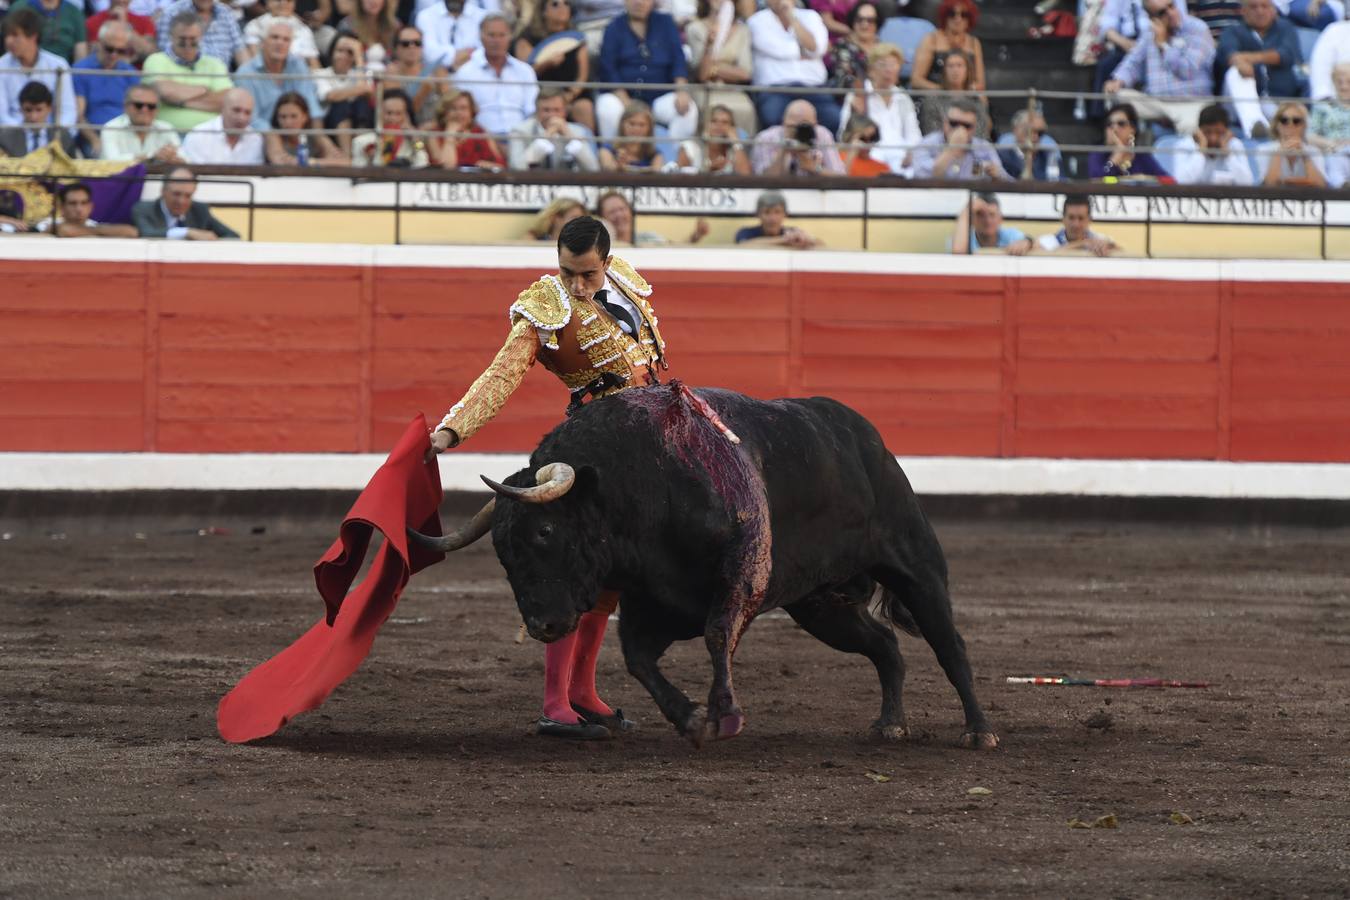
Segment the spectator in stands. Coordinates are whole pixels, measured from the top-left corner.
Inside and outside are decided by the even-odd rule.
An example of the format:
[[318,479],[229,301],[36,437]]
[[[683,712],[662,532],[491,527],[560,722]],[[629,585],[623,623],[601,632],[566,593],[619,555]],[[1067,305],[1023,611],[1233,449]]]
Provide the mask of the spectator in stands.
[[[131,30],[125,23],[117,20],[106,21],[98,33],[93,52],[70,68],[77,107],[77,118],[88,157],[99,156],[99,127],[120,114],[126,89],[140,81],[140,75],[128,61],[135,53],[130,44]],[[92,75],[88,73],[98,70],[110,70],[126,73],[119,75]]]
[[225,165],[261,165],[264,161],[264,142],[261,134],[251,126],[254,120],[255,104],[253,95],[243,88],[233,88],[225,92],[219,116],[192,128],[184,138],[181,153],[192,164]]
[[317,71],[315,85],[316,96],[325,111],[323,121],[325,128],[334,132],[339,147],[349,154],[353,138],[350,130],[374,128],[375,114],[373,106],[374,87],[364,64],[364,49],[359,39],[349,34],[338,34],[334,41],[331,52],[332,66]]
[[973,74],[966,55],[959,51],[949,51],[942,69],[942,92],[925,94],[920,100],[920,126],[925,134],[934,132],[940,129],[948,108],[955,99],[963,97],[977,102],[977,135],[986,138],[991,130],[985,97],[973,90]]
[[341,20],[337,27],[339,33],[351,33],[361,41],[367,64],[373,70],[382,69],[392,52],[394,42],[401,24],[397,17],[395,0],[354,0],[352,11]]
[[225,94],[233,87],[224,62],[201,52],[202,27],[194,11],[187,10],[175,15],[166,29],[170,36],[169,50],[151,55],[143,65],[143,81],[154,84],[161,101],[159,117],[183,133],[219,115]]
[[827,77],[823,59],[828,47],[828,33],[818,12],[796,8],[795,0],[767,0],[766,8],[752,15],[747,23],[751,36],[753,66],[752,79],[755,86],[794,87],[804,90],[787,92],[761,92],[755,95],[760,124],[766,128],[785,123],[786,108],[798,100],[804,100],[814,107],[816,120],[833,135],[838,131],[840,108],[833,96],[811,90],[825,85]]
[[319,69],[319,53],[313,32],[303,19],[296,14],[296,0],[266,0],[266,12],[248,22],[243,31],[246,53],[254,58],[261,50],[271,25],[275,22],[284,22],[290,25],[291,35],[290,55],[302,61],[308,69]]
[[832,132],[816,122],[816,109],[809,100],[799,99],[791,102],[783,113],[783,124],[768,126],[756,136],[751,158],[754,173],[772,175],[797,174],[810,175],[825,174],[844,175],[845,170],[836,148]]
[[19,103],[22,120],[19,125],[0,128],[0,151],[11,157],[20,157],[36,151],[52,143],[59,143],[68,156],[74,156],[76,152],[75,142],[66,129],[54,126],[51,121],[53,95],[46,85],[38,81],[31,81],[23,87],[19,94]]
[[665,165],[665,159],[655,146],[654,121],[650,107],[640,100],[633,100],[625,109],[619,125],[619,133],[613,141],[601,146],[599,156],[601,168],[606,171],[659,171]]
[[37,13],[42,19],[40,42],[41,49],[61,58],[69,63],[83,58],[88,54],[87,37],[83,7],[60,0],[16,0],[10,6],[10,12],[27,8]]
[[1029,178],[1038,181],[1058,181],[1061,173],[1062,157],[1056,141],[1047,133],[1045,120],[1039,111],[1034,113],[1024,108],[1015,113],[1011,121],[1011,129],[1000,136],[996,144],[1001,164],[1011,177],[1015,179],[1023,177],[1027,150],[1032,147],[1032,168]]
[[1322,31],[1331,24],[1344,20],[1346,11],[1345,4],[1342,0],[1275,0],[1275,5],[1281,15],[1287,18],[1294,26]]
[[208,206],[193,199],[197,186],[196,176],[187,167],[178,167],[171,171],[164,185],[160,200],[139,201],[133,208],[131,216],[133,224],[142,238],[164,238],[172,240],[207,241],[221,239],[237,239],[239,235],[215,217]]
[[533,114],[538,87],[534,70],[527,64],[510,56],[508,52],[512,31],[506,17],[498,13],[490,13],[484,17],[480,26],[481,47],[474,52],[466,63],[457,69],[455,77],[473,97],[482,127],[491,135],[506,135],[519,123]]
[[734,242],[738,245],[757,247],[780,247],[799,250],[808,250],[823,246],[821,242],[802,229],[786,225],[787,211],[786,199],[782,193],[775,191],[765,191],[758,196],[756,204],[756,215],[760,223],[755,226],[748,226],[737,231]]
[[1089,154],[1088,165],[1088,175],[1090,179],[1150,177],[1160,179],[1170,179],[1170,173],[1148,152],[1135,150],[1138,130],[1138,114],[1131,104],[1121,103],[1111,107],[1106,117],[1104,143],[1113,149],[1109,151],[1095,151]]
[[862,0],[852,7],[845,20],[850,29],[849,36],[834,43],[825,60],[828,74],[827,84],[831,87],[853,89],[867,77],[867,55],[879,42],[879,31],[886,18],[877,5],[866,0]]
[[954,254],[966,254],[981,250],[1001,250],[1009,255],[1018,256],[1026,255],[1033,247],[1033,241],[1021,230],[1004,224],[999,198],[994,193],[980,192],[971,194],[968,204],[963,205],[956,219],[954,230],[948,242],[950,251]]
[[[43,26],[42,16],[30,7],[10,10],[3,23],[4,46],[7,52],[0,59],[0,127],[19,125],[24,121],[20,105],[20,93],[30,81],[42,82],[54,95],[59,89],[59,102],[56,106],[58,124],[70,129],[76,122],[76,105],[67,61],[61,57],[40,48],[39,41]],[[58,89],[58,74],[62,75]]]
[[1262,183],[1268,186],[1282,185],[1320,187],[1328,187],[1328,167],[1324,154],[1307,140],[1308,112],[1304,105],[1295,101],[1286,101],[1279,104],[1275,114],[1274,140],[1264,144],[1258,149],[1258,159],[1261,163]]
[[392,61],[386,69],[383,77],[391,81],[397,81],[395,85],[408,93],[412,100],[415,122],[420,123],[433,121],[436,109],[448,85],[448,70],[425,59],[422,33],[413,26],[405,26],[399,30]]
[[665,125],[672,140],[682,140],[696,134],[699,122],[698,108],[684,87],[688,81],[688,70],[681,40],[673,18],[665,13],[653,12],[653,0],[626,0],[626,15],[615,18],[605,30],[597,68],[599,81],[645,84],[675,84],[677,90],[655,89],[616,90],[600,94],[596,101],[596,116],[599,136],[610,140],[618,134],[620,121],[632,100],[639,100],[650,105],[655,121]]
[[[59,216],[51,230],[56,237],[113,237],[134,238],[138,236],[138,231],[134,226],[127,224],[100,223],[90,217],[93,210],[93,198],[90,189],[83,183],[67,184],[58,191],[58,202]],[[48,230],[48,223],[45,221],[39,225],[39,230]]]
[[1231,26],[1241,24],[1240,5],[1239,0],[1178,0],[1177,4],[1179,12],[1193,16],[1206,25],[1215,41]]
[[254,97],[254,128],[261,131],[267,128],[278,100],[284,94],[298,93],[308,104],[311,116],[318,118],[322,113],[307,63],[291,54],[292,39],[291,24],[286,18],[276,18],[267,28],[260,53],[239,67],[235,76],[241,87]]
[[178,133],[171,125],[156,118],[160,103],[159,98],[153,87],[143,84],[130,87],[125,94],[122,114],[106,123],[101,134],[101,158],[108,160],[153,160],[166,163],[184,163],[179,151],[180,143]]
[[906,92],[897,86],[904,56],[897,46],[887,43],[875,45],[869,55],[869,76],[858,89],[848,96],[844,111],[845,131],[852,116],[865,114],[879,131],[880,141],[875,160],[886,164],[892,173],[908,176],[912,170],[912,149],[923,139],[914,104]]
[[[404,133],[414,126],[410,97],[400,89],[394,88],[383,92],[381,104],[380,131],[358,135],[352,142],[352,166],[363,167],[426,168],[432,161],[426,141]],[[442,110],[448,108],[448,102],[443,101]],[[451,153],[454,145],[450,143]],[[452,168],[453,164],[444,167]]]
[[[612,241],[620,244],[634,246],[667,246],[672,242],[660,233],[635,231],[633,207],[625,195],[615,190],[610,190],[601,194],[597,200],[596,215],[604,222],[611,235]],[[708,232],[708,225],[705,219],[699,218],[688,240],[689,244],[698,243]]]
[[851,27],[847,22],[848,15],[857,4],[857,0],[808,0],[808,6],[819,14],[828,32],[830,45],[834,46],[851,35]]
[[731,110],[737,126],[748,135],[758,131],[755,107],[748,94],[736,86],[750,84],[753,68],[750,31],[745,23],[735,18],[735,0],[698,0],[698,17],[685,28],[685,39],[690,51],[690,61],[697,83],[715,86],[699,96],[708,105],[717,105]]
[[[425,42],[424,57],[431,64],[453,72],[463,65],[481,45],[480,28],[484,12],[483,7],[460,0],[445,0],[428,6],[417,13],[415,23]],[[538,9],[545,5],[538,1]]]
[[1331,76],[1333,69],[1342,63],[1350,62],[1350,20],[1333,24],[1324,29],[1315,43],[1309,63],[1309,96],[1315,101],[1329,98],[1335,96],[1335,91]]
[[534,240],[556,243],[562,227],[570,221],[586,214],[585,205],[580,201],[571,197],[557,197],[541,210],[527,231],[527,235]]
[[964,180],[979,179],[1010,180],[1002,166],[993,145],[976,135],[979,105],[968,98],[958,98],[950,104],[940,130],[926,135],[914,153],[913,177],[949,180]]
[[1176,179],[1179,184],[1227,185],[1251,186],[1254,180],[1244,144],[1231,132],[1229,116],[1223,106],[1216,103],[1205,107],[1200,113],[1198,132],[1181,140],[1174,148]]
[[950,59],[950,52],[956,51],[965,55],[971,74],[971,90],[980,91],[986,90],[984,61],[981,42],[973,33],[978,21],[978,10],[972,0],[943,0],[938,12],[938,29],[924,36],[916,51],[910,86],[915,89],[944,90],[943,68]]
[[1278,17],[1272,0],[1242,0],[1243,27],[1226,28],[1219,41],[1216,56],[1216,69],[1223,74],[1223,94],[1232,97],[1243,132],[1261,139],[1269,134],[1269,115],[1275,104],[1268,100],[1261,102],[1258,98],[1298,96],[1301,89],[1295,70],[1303,61],[1296,29],[1287,21]]
[[596,128],[594,102],[591,92],[586,86],[590,79],[590,59],[584,35],[574,27],[572,0],[535,0],[535,11],[515,37],[514,50],[515,56],[531,65],[539,81],[567,83],[565,98],[568,105],[568,118],[594,133]]
[[884,162],[871,156],[871,152],[881,139],[877,123],[863,113],[851,117],[845,127],[840,148],[842,160],[847,174],[851,177],[875,177],[892,173],[892,169]]
[[[183,13],[193,13],[201,24],[200,51],[202,55],[215,58],[225,65],[240,65],[246,61],[249,55],[245,46],[242,32],[231,8],[218,0],[180,0],[164,9],[160,20],[172,23]],[[160,49],[166,53],[173,48],[172,33],[161,30],[159,34]]]
[[1350,176],[1350,63],[1342,63],[1332,72],[1336,94],[1334,98],[1317,103],[1313,108],[1309,124],[1309,141],[1326,154],[1329,168],[1328,181],[1334,185],[1343,185]]
[[752,173],[750,156],[740,138],[732,111],[727,106],[715,105],[708,110],[708,118],[701,140],[691,139],[682,142],[677,155],[677,165],[681,170],[712,174],[727,174],[748,175]]
[[[1169,120],[1178,133],[1192,133],[1197,126],[1198,114],[1213,89],[1212,71],[1215,52],[1214,41],[1203,22],[1178,10],[1171,0],[1143,0],[1150,22],[1150,34],[1140,40],[1120,64],[1104,87],[1107,94],[1114,94],[1117,102],[1131,102],[1140,117],[1151,120]],[[1194,100],[1160,99],[1164,97],[1190,97]],[[1142,85],[1144,92],[1133,89],[1136,84]]]
[[270,120],[271,131],[265,136],[264,152],[266,161],[272,165],[348,165],[351,161],[330,138],[315,129],[307,98],[298,93],[292,92],[281,95],[275,104]]
[[540,169],[595,172],[602,167],[592,143],[586,134],[567,122],[567,92],[561,87],[545,87],[540,90],[536,103],[535,115],[523,121],[512,130],[509,147],[509,167],[514,170]]
[[108,21],[117,21],[126,24],[131,32],[129,43],[135,54],[127,60],[138,66],[140,62],[157,50],[156,31],[155,21],[150,17],[133,13],[129,10],[130,0],[111,0],[106,9],[86,19],[86,34],[95,36],[99,34],[104,23]]
[[428,145],[431,163],[445,169],[479,168],[494,171],[505,167],[506,161],[497,143],[486,131],[478,119],[479,112],[473,93],[456,91],[447,96],[438,107],[436,122],[439,129],[446,134],[433,136]]
[[[1150,20],[1141,0],[1106,0],[1098,24],[1098,31],[1102,44],[1102,50],[1097,61],[1094,76],[1093,93],[1102,93],[1103,87],[1125,56],[1134,49],[1140,39],[1151,34]],[[1102,118],[1105,113],[1105,104],[1100,100],[1093,99],[1088,106],[1088,112],[1093,121]]]
[[1069,195],[1064,199],[1062,227],[1058,232],[1044,235],[1037,241],[1037,249],[1048,252],[1080,251],[1100,257],[1114,255],[1123,251],[1110,237],[1092,231],[1091,202],[1087,195]]

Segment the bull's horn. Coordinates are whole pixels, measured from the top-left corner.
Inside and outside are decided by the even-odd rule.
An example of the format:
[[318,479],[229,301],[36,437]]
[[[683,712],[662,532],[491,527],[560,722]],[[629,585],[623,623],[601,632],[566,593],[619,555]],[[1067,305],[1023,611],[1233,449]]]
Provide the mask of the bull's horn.
[[493,497],[461,528],[447,535],[436,537],[422,534],[410,528],[407,529],[407,535],[410,540],[426,548],[446,553],[461,549],[482,537],[490,530],[492,513],[497,499]]
[[575,482],[575,470],[566,463],[554,462],[541,467],[536,473],[536,486],[527,488],[509,487],[481,475],[483,481],[499,495],[526,503],[548,503],[561,497],[569,491]]

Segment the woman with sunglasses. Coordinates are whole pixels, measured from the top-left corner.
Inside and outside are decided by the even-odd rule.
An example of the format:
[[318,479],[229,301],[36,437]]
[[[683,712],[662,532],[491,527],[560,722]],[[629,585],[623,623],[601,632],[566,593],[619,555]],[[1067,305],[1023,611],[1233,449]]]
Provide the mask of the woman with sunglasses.
[[855,116],[866,116],[878,132],[882,146],[878,151],[877,160],[888,166],[891,172],[908,176],[911,171],[911,148],[918,145],[922,137],[914,104],[906,92],[899,88],[898,81],[904,58],[901,50],[893,44],[880,43],[869,54],[869,76],[858,90],[851,94],[845,105],[845,121],[841,134],[847,131],[849,122]]
[[420,124],[429,122],[434,119],[436,106],[448,85],[448,70],[425,60],[423,52],[423,37],[421,31],[413,26],[404,26],[398,30],[393,57],[385,72],[385,77],[409,95],[412,99],[415,121]]
[[691,68],[696,82],[714,86],[699,95],[707,100],[704,105],[717,105],[731,110],[737,127],[747,135],[758,132],[756,110],[748,94],[737,86],[749,84],[753,70],[750,30],[737,14],[734,0],[697,0],[697,18],[686,26],[684,36],[690,51]]
[[590,61],[585,36],[573,25],[574,10],[572,0],[536,0],[533,12],[517,33],[514,42],[514,55],[532,66],[539,82],[553,82],[565,86],[569,120],[584,126],[594,132],[596,128],[593,97],[586,85],[589,80]]
[[298,92],[287,92],[278,98],[270,122],[272,131],[265,135],[264,155],[270,165],[350,165],[350,159],[322,132],[315,130],[306,100]]
[[846,125],[839,148],[847,174],[852,177],[875,177],[892,173],[892,169],[887,163],[871,157],[871,149],[880,141],[880,133],[877,123],[864,114],[851,116]]
[[1088,172],[1090,180],[1150,177],[1169,182],[1173,181],[1171,176],[1150,153],[1135,150],[1138,127],[1138,117],[1135,108],[1129,104],[1116,104],[1109,109],[1106,116],[1104,142],[1111,150],[1091,152],[1088,161]]
[[1324,155],[1307,139],[1308,111],[1304,104],[1294,101],[1285,101],[1278,106],[1274,118],[1274,140],[1264,144],[1258,150],[1258,157],[1263,161],[1265,173],[1262,184],[1269,186],[1299,186],[1326,187],[1328,183],[1326,178],[1327,164]]
[[854,89],[867,78],[867,55],[879,42],[879,31],[886,18],[877,5],[863,0],[852,8],[845,19],[850,31],[848,36],[836,43],[826,58],[826,66],[829,73],[828,86],[836,88]]
[[980,92],[986,89],[985,71],[981,41],[972,34],[978,22],[978,11],[972,0],[942,0],[937,16],[939,28],[925,36],[917,49],[910,84],[911,89],[942,90],[943,78],[942,69],[953,50],[965,55],[971,74],[971,88]]

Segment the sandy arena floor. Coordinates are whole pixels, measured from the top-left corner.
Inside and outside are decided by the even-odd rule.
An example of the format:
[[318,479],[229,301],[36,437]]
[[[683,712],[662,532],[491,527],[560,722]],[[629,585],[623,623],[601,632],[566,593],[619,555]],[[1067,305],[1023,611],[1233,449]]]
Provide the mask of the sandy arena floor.
[[[904,745],[878,745],[864,734],[880,700],[871,664],[826,648],[777,614],[756,621],[737,656],[736,683],[749,723],[741,738],[695,751],[675,734],[621,664],[615,639],[607,643],[600,672],[606,696],[642,721],[637,735],[602,744],[565,744],[532,736],[543,667],[539,645],[514,643],[519,617],[487,541],[418,576],[363,667],[322,707],[254,746],[227,746],[214,733],[214,705],[241,675],[296,637],[323,612],[309,570],[334,537],[338,519],[308,519],[291,528],[260,518],[268,532],[199,536],[168,520],[90,522],[63,540],[47,535],[52,523],[13,527],[0,552],[0,896],[598,897],[919,897],[956,894],[1043,897],[1345,896],[1350,884],[1350,701],[1350,558],[1347,531],[937,520],[952,572],[957,619],[969,646],[980,696],[1004,742],[995,754],[956,750],[961,710],[926,644],[902,636],[910,671],[906,701],[915,737]],[[1024,673],[1187,678],[1215,681],[1211,690],[1128,690],[1006,686],[1004,676]],[[711,675],[702,643],[688,643],[667,657],[672,679],[700,697]],[[1111,814],[1117,828],[1070,829]]]

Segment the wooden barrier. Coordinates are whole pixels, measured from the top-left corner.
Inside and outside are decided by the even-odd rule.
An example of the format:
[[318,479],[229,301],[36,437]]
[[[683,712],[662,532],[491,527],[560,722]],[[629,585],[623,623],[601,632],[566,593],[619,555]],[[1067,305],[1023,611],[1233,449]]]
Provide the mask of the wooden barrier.
[[[855,406],[877,424],[893,452],[907,455],[1325,461],[1350,461],[1349,291],[1337,280],[1295,282],[990,275],[859,275],[836,271],[645,268],[670,349],[671,374],[694,384],[719,384],[762,397],[825,394]],[[540,269],[374,265],[364,262],[303,265],[84,260],[49,263],[0,258],[0,451],[382,452],[418,409],[437,419],[489,361],[506,332],[508,302]],[[500,417],[471,442],[477,452],[524,451],[560,419],[567,396],[549,374],[536,369]]]

